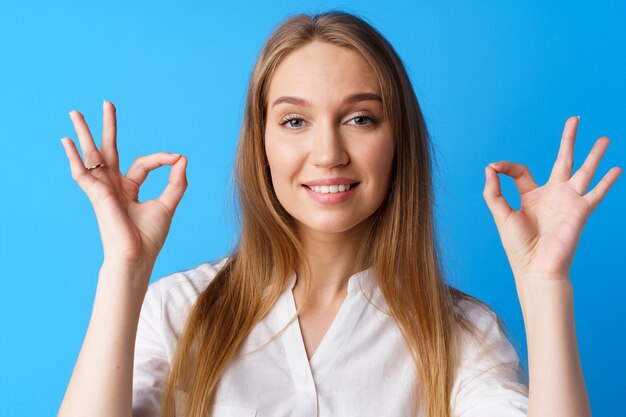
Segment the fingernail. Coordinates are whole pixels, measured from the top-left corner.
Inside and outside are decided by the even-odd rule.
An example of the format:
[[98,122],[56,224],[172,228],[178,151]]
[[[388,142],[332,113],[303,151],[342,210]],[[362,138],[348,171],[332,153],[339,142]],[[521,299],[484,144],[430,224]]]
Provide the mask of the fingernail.
[[170,153],[170,155],[176,157],[180,157],[181,155],[182,154],[174,153]]
[[494,166],[498,163],[494,162],[491,162],[487,165],[492,166]]
[[580,115],[579,115],[577,116],[576,116],[580,121]]

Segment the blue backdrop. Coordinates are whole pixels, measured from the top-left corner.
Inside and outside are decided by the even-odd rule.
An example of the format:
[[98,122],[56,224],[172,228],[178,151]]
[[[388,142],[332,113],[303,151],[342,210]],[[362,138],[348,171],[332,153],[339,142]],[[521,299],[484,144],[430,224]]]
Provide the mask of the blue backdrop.
[[[0,210],[0,249],[3,289],[0,294],[1,345],[0,416],[56,416],[89,322],[102,250],[96,220],[89,201],[72,178],[60,140],[63,135],[77,139],[67,112],[73,109],[83,112],[99,145],[102,99],[112,100],[118,109],[120,164],[124,172],[136,157],[163,150],[187,155],[189,187],[177,211],[167,242],[155,267],[152,279],[220,257],[233,245],[236,229],[230,195],[231,172],[249,73],[265,38],[286,15],[337,8],[357,13],[373,24],[391,41],[408,67],[437,150],[437,215],[450,282],[489,303],[507,323],[526,363],[526,346],[522,317],[511,272],[490,213],[482,197],[485,164],[499,159],[526,163],[540,185],[546,181],[557,153],[563,125],[568,116],[581,115],[575,162],[576,169],[600,135],[612,139],[592,186],[614,165],[626,168],[625,83],[626,58],[623,2],[538,1],[412,2],[338,1],[276,1],[233,3],[142,1],[107,1],[3,2],[0,6],[0,130],[4,177]],[[626,180],[623,174],[588,221],[572,268],[578,341],[594,416],[623,415],[615,399],[623,397],[625,364],[621,356],[626,350],[624,293],[626,289],[626,263],[624,255]],[[170,170],[166,166],[150,176],[141,192],[140,201],[160,195]],[[516,209],[520,202],[512,181],[501,175],[505,195]]]

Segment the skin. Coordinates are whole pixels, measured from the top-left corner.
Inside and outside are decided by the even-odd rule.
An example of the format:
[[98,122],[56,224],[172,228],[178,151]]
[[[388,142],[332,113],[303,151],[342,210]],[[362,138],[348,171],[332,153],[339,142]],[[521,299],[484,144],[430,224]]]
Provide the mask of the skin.
[[[104,251],[104,261],[100,269],[92,313],[86,335],[57,416],[132,417],[132,385],[135,342],[140,311],[156,258],[164,243],[175,211],[187,187],[186,171],[187,157],[163,152],[139,157],[133,162],[125,175],[120,172],[116,138],[117,127],[115,109],[112,103],[105,101],[103,105],[103,126],[101,148],[97,148],[82,114],[76,111],[69,112],[79,139],[84,163],[72,139],[64,137],[61,141],[69,161],[72,177],[89,198],[96,214]],[[158,198],[142,202],[138,201],[139,189],[151,171],[163,165],[172,165],[167,186]],[[106,166],[88,170],[85,166],[92,166],[106,162]]]
[[[572,175],[574,147],[579,118],[570,116],[564,127],[559,151],[548,182],[541,186],[537,185],[527,167],[518,163],[502,161],[491,164],[485,168],[486,179],[483,196],[492,214],[513,273],[522,310],[527,338],[529,362],[529,405],[528,416],[535,417],[554,416],[585,417],[592,416],[579,356],[575,331],[572,284],[570,278],[570,271],[576,248],[586,221],[623,171],[617,166],[609,170],[593,189],[587,190],[609,143],[609,138],[603,136],[597,140],[581,167]],[[520,194],[521,205],[519,210],[512,209],[501,192],[498,172],[512,177]]]
[[[280,203],[297,219],[298,231],[313,266],[312,307],[300,319],[307,352],[314,352],[345,295],[347,278],[351,275],[355,244],[362,236],[362,223],[375,211],[386,194],[394,143],[376,101],[341,107],[342,98],[362,88],[379,93],[367,66],[348,50],[312,44],[293,53],[280,67],[270,91],[270,101],[281,94],[300,95],[311,101],[312,107],[274,110],[268,115],[268,128],[265,140],[272,177]],[[80,142],[84,161],[71,138],[61,138],[74,179],[89,198],[96,214],[105,256],[99,275],[93,310],[84,341],[58,415],[63,416],[131,416],[134,345],[140,311],[156,258],[164,243],[173,215],[187,187],[187,157],[164,152],[138,157],[124,176],[119,170],[116,140],[116,120],[114,104],[104,101],[101,149],[97,148],[83,116],[77,111],[69,112]],[[485,168],[486,180],[483,195],[493,217],[513,272],[524,319],[528,343],[530,384],[528,417],[589,417],[591,413],[580,362],[575,333],[572,284],[569,275],[574,255],[584,224],[622,172],[618,166],[609,170],[593,189],[587,190],[610,141],[605,136],[598,139],[583,164],[572,176],[574,144],[579,119],[571,116],[565,125],[558,154],[548,182],[538,187],[525,165],[502,160]],[[299,184],[306,180],[329,175],[345,175],[363,181],[350,204],[330,208],[308,201]],[[139,203],[139,189],[150,171],[164,165],[172,165],[167,186],[158,198]],[[521,209],[513,210],[502,195],[498,173],[512,177],[520,193]],[[276,126],[280,113],[289,111],[303,116],[302,133],[292,133]],[[354,119],[354,112],[366,109],[376,114],[381,124],[374,128],[361,127]],[[297,285],[293,292],[298,303],[301,295]],[[107,166],[89,170],[85,167],[103,163]]]
[[[312,270],[312,285],[309,303],[300,318],[311,355],[346,295],[348,278],[355,272],[353,263],[359,243],[363,237],[363,224],[382,203],[387,194],[394,153],[394,142],[388,121],[384,120],[382,101],[365,100],[352,103],[344,101],[352,94],[366,92],[382,96],[376,76],[365,60],[355,52],[326,43],[314,41],[288,55],[277,68],[270,85],[268,96],[269,107],[265,137],[265,147],[275,192],[281,204],[296,220],[298,234],[308,255]],[[314,178],[350,177],[360,182],[351,198],[339,204],[323,204],[312,199],[301,185]],[[307,100],[310,104],[281,103],[273,105],[278,97],[293,96]],[[302,302],[302,287],[298,281],[294,291],[297,306]],[[296,117],[285,124],[286,118]]]

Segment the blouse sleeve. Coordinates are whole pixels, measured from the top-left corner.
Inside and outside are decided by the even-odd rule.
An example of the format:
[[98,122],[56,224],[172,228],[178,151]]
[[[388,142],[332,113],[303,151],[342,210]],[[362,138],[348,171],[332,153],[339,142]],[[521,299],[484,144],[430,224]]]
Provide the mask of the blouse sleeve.
[[478,338],[474,338],[466,334],[462,337],[460,362],[452,392],[452,415],[456,417],[521,417],[527,415],[528,403],[528,385],[522,381],[519,365],[519,358],[515,350],[499,326],[496,314],[492,311],[472,303],[472,307],[467,310],[468,317],[475,324]]
[[133,380],[132,407],[132,417],[155,417],[160,416],[162,394],[164,383],[169,371],[170,365],[162,332],[162,302],[158,281],[148,287],[141,310],[138,327],[135,346]]

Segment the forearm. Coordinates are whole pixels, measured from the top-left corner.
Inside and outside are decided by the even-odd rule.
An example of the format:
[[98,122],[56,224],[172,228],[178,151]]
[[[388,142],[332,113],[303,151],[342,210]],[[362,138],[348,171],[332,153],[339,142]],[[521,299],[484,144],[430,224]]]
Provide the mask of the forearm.
[[87,332],[71,378],[58,414],[60,417],[83,416],[103,417],[108,416],[131,416],[132,400],[132,379],[135,341],[140,311],[151,271],[146,268],[133,268],[126,266],[104,264],[100,270],[93,310]]
[[573,302],[573,290],[570,280],[566,279],[558,280],[526,280],[516,279],[518,292],[522,308],[527,338],[529,365],[529,417],[590,417],[591,412],[579,355],[575,330]]

